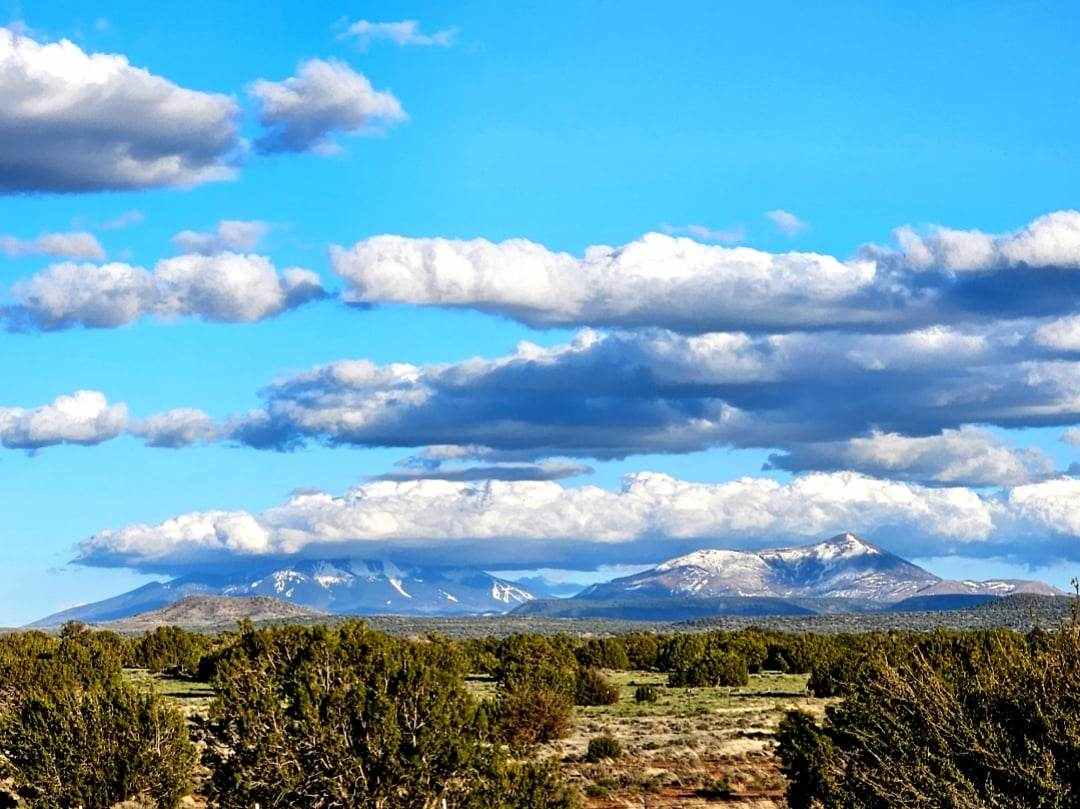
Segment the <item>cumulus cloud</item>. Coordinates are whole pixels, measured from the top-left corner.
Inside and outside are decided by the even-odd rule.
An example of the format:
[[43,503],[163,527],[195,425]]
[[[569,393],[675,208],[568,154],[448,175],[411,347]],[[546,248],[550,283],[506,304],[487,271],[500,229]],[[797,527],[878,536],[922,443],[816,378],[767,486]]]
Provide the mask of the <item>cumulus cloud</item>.
[[642,453],[684,453],[718,446],[785,450],[773,463],[800,468],[848,463],[877,474],[891,467],[897,475],[934,483],[967,482],[983,485],[1034,480],[1049,470],[1039,453],[1006,449],[977,431],[948,432],[973,423],[1009,427],[1069,425],[1080,421],[1080,364],[1075,357],[1040,354],[1014,328],[965,330],[936,327],[898,335],[804,334],[760,336],[724,333],[689,336],[663,331],[581,332],[572,343],[545,348],[526,343],[507,356],[428,366],[342,361],[280,380],[265,389],[265,406],[234,421],[230,434],[249,446],[288,448],[308,440],[368,446],[426,447],[453,444],[461,458],[506,462],[555,457],[614,459]]
[[226,96],[185,89],[144,69],[133,67],[123,55],[86,53],[68,39],[46,45],[6,28],[0,28],[0,190],[8,192],[69,192],[136,189],[172,186],[191,186],[232,177],[231,157],[239,145],[236,123],[239,111],[235,102]]
[[895,247],[866,245],[851,259],[801,252],[770,253],[746,247],[728,247],[654,233],[620,247],[595,245],[578,257],[519,238],[502,242],[379,235],[330,252],[335,271],[347,283],[346,300],[366,304],[391,303],[468,308],[509,317],[535,327],[598,326],[621,328],[662,327],[695,334],[714,331],[785,332],[809,330],[900,332],[933,325],[1075,315],[1080,292],[1080,211],[1062,211],[1039,218],[1018,232],[995,236],[940,228],[924,236],[907,227],[897,230]]
[[770,457],[770,467],[792,471],[831,469],[853,470],[888,478],[914,480],[946,485],[987,486],[1011,486],[1044,479],[1054,474],[1054,462],[1040,449],[1008,447],[986,431],[971,427],[965,427],[958,430],[945,430],[939,435],[916,437],[880,432],[839,442],[810,443]]
[[250,85],[249,93],[259,106],[259,121],[267,131],[256,142],[256,147],[264,153],[311,152],[318,154],[333,154],[341,149],[332,137],[338,133],[354,134],[377,131],[405,120],[407,116],[397,98],[391,92],[375,90],[368,79],[342,62],[312,59],[299,64],[297,75],[280,82],[260,80]]
[[467,308],[508,316],[538,328],[582,324],[628,327],[660,326],[690,331],[812,328],[829,325],[886,323],[895,316],[870,299],[860,303],[854,299],[874,289],[875,267],[873,261],[841,261],[829,256],[810,253],[772,254],[745,247],[729,248],[653,233],[622,247],[593,246],[580,258],[520,238],[496,244],[486,240],[416,239],[387,235],[366,239],[348,248],[334,247],[330,253],[335,272],[347,282],[346,300],[358,303],[403,303]]
[[391,22],[373,22],[365,20],[358,20],[349,25],[341,37],[353,39],[360,48],[365,49],[374,41],[385,40],[399,46],[436,46],[447,47],[453,44],[458,34],[458,29],[453,27],[436,31],[430,34],[423,33],[417,20],[406,20]]
[[219,430],[212,418],[201,410],[189,408],[176,408],[133,423],[129,427],[130,433],[143,439],[148,447],[179,448],[201,443],[211,443],[219,438]]
[[776,209],[766,212],[765,217],[772,222],[775,227],[783,234],[790,237],[794,236],[808,228],[808,224],[796,215],[784,209]]
[[64,444],[94,445],[113,439],[123,432],[127,424],[127,407],[123,404],[110,404],[100,391],[81,390],[69,395],[58,396],[52,403],[35,408],[0,407],[0,444],[11,449],[36,450],[53,445]]
[[551,482],[460,482],[433,480],[365,482],[340,496],[310,491],[295,494],[282,504],[262,512],[206,512],[185,514],[156,525],[137,524],[100,532],[80,544],[78,562],[176,573],[197,565],[240,564],[254,557],[389,555],[394,558],[495,567],[549,566],[582,569],[596,565],[654,562],[696,547],[760,547],[811,541],[844,530],[855,530],[901,553],[924,556],[958,552],[970,555],[1055,555],[1080,559],[1080,481],[1064,478],[1016,487],[1002,497],[983,495],[966,488],[931,488],[848,473],[814,473],[783,483],[764,478],[745,478],[724,483],[690,483],[656,472],[630,474],[616,492],[593,486],[569,487]]
[[265,222],[257,220],[220,220],[213,231],[183,230],[173,235],[171,242],[182,252],[209,255],[225,252],[250,252],[256,248],[269,230],[269,225]]
[[104,265],[61,263],[13,285],[11,292],[16,305],[7,308],[7,319],[17,328],[63,329],[78,326],[112,329],[147,316],[169,319],[192,317],[221,322],[252,322],[276,315],[325,294],[318,276],[311,271],[291,267],[279,273],[265,256],[222,253],[214,255],[184,255],[160,261],[152,271],[118,262]]
[[22,239],[8,235],[0,236],[0,250],[10,257],[41,256],[59,257],[86,260],[104,260],[107,253],[93,234],[81,231],[68,232],[44,233],[33,239]]

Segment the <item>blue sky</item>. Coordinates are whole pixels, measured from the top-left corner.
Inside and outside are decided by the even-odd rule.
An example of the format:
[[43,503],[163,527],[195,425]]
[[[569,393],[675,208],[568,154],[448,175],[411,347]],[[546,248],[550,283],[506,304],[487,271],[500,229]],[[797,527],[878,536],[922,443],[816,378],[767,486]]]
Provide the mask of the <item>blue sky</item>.
[[[248,152],[236,159],[235,179],[194,186],[57,192],[28,186],[0,197],[0,234],[29,241],[45,233],[92,232],[112,260],[149,268],[178,252],[169,240],[181,230],[212,231],[220,220],[264,221],[270,229],[255,251],[281,268],[297,265],[316,272],[332,294],[349,287],[330,266],[329,245],[349,246],[373,236],[522,239],[578,256],[590,245],[627,245],[648,232],[699,226],[740,234],[739,243],[769,253],[808,251],[850,260],[865,243],[893,244],[892,229],[905,225],[1009,234],[1048,213],[1076,208],[1080,169],[1075,143],[1080,65],[1073,56],[1080,14],[1069,3],[839,4],[592,3],[575,5],[482,3],[73,3],[0,3],[13,29],[41,44],[69,39],[86,54],[116,54],[183,89],[231,96],[240,109],[239,135],[253,143],[264,129],[247,86],[258,79],[282,83],[307,59],[339,60],[399,101],[409,119],[360,133],[330,128],[339,154]],[[591,322],[561,322],[542,330],[506,311],[380,302],[369,308],[344,305],[333,294],[253,323],[148,316],[117,328],[38,328],[0,333],[1,407],[34,409],[80,389],[100,391],[139,418],[181,407],[198,408],[218,422],[263,406],[265,385],[347,357],[422,365],[511,355],[520,341],[560,347]],[[416,449],[310,435],[303,449],[284,453],[224,441],[164,450],[127,435],[98,443],[4,450],[0,459],[0,565],[12,572],[0,581],[0,624],[13,624],[132,586],[150,574],[122,567],[69,565],[78,543],[98,531],[215,509],[262,511],[309,487],[339,495],[368,476],[384,473]],[[775,447],[721,441],[706,448],[657,454],[649,445],[615,461],[565,451],[596,471],[559,485],[617,488],[626,473],[652,469],[686,481],[716,483],[751,475],[791,482],[792,471],[761,469]],[[1024,572],[1030,564],[1060,585],[1070,577],[1070,538],[1054,534],[1036,555],[1020,552],[1036,528],[1002,528],[994,547],[957,555],[955,544],[898,545],[938,561],[940,573],[971,576]],[[1050,419],[972,419],[998,443],[1044,452],[1057,474],[1080,457],[1061,437],[1068,415]],[[342,33],[355,21],[417,20],[424,35],[454,29],[449,45],[403,45],[377,38],[364,46]],[[35,254],[0,257],[0,290],[5,292],[64,258]],[[794,213],[806,226],[788,235],[764,215],[778,209]],[[922,422],[890,433],[932,436],[938,429]],[[121,228],[106,225],[131,210],[142,220]],[[977,481],[968,488],[996,498],[1000,487]],[[1038,320],[1068,313],[1026,312]]]

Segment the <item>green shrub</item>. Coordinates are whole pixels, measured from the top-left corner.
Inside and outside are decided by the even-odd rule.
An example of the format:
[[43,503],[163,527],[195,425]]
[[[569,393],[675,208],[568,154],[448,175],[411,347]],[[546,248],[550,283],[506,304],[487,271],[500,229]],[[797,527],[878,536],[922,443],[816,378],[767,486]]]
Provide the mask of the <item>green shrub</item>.
[[555,762],[530,760],[518,761],[509,761],[503,758],[496,758],[485,767],[481,768],[483,776],[476,788],[460,803],[448,804],[456,809],[579,809],[581,804],[577,791],[565,783]]
[[172,670],[186,677],[199,673],[200,660],[211,650],[212,640],[206,636],[188,632],[176,626],[161,626],[145,634],[133,643],[131,651],[131,661],[134,666],[156,672]]
[[715,647],[710,647],[702,657],[687,663],[682,667],[673,670],[669,675],[669,685],[675,687],[716,687],[720,686],[733,687],[746,685],[750,681],[745,660],[734,652],[723,651]]
[[734,788],[729,776],[725,774],[709,780],[701,787],[696,791],[697,795],[709,800],[726,799],[734,796]]
[[585,668],[595,668],[621,670],[626,670],[630,668],[629,658],[622,638],[616,637],[606,637],[604,638],[591,638],[575,650],[575,655],[580,665]]
[[853,681],[845,687],[843,701],[829,708],[820,726],[806,715],[791,714],[779,731],[779,754],[790,785],[789,800],[791,807],[843,806],[852,809],[903,807],[1063,807],[1073,805],[1080,778],[1080,629],[1066,626],[1049,643],[1042,639],[1030,646],[1012,633],[935,634],[886,645],[864,661]]
[[659,696],[659,692],[657,688],[651,685],[640,685],[635,690],[634,698],[637,703],[654,703],[658,701]]
[[592,668],[581,670],[577,682],[575,703],[584,706],[596,706],[616,704],[619,700],[619,689],[610,683],[599,670]]
[[[508,761],[500,745],[490,745],[486,716],[465,688],[463,676],[467,658],[456,645],[436,639],[412,643],[369,630],[361,622],[348,622],[337,627],[254,629],[247,625],[234,644],[217,656],[211,731],[212,797],[222,809],[306,807],[355,807],[359,809],[428,809],[432,807],[519,809],[572,806],[572,795],[552,769]],[[551,692],[565,704],[568,698],[559,692]],[[530,689],[524,684],[514,694]]]
[[524,684],[511,688],[501,688],[495,705],[495,717],[498,737],[512,747],[518,749],[549,742],[566,736],[569,732],[572,715],[572,705],[568,697],[562,692],[529,684]]
[[622,636],[623,646],[627,655],[629,669],[651,671],[657,668],[661,642],[661,637],[652,632],[635,632]]
[[5,753],[7,775],[13,779],[16,789],[34,807],[45,809],[76,807],[103,809],[130,798],[148,797],[163,809],[175,807],[190,790],[191,773],[196,757],[182,715],[155,695],[140,692],[117,680],[82,688],[72,683],[57,690],[28,691],[7,705],[0,720],[0,747]]
[[586,761],[593,763],[608,759],[615,759],[622,756],[622,747],[618,740],[606,733],[589,740],[585,757]]

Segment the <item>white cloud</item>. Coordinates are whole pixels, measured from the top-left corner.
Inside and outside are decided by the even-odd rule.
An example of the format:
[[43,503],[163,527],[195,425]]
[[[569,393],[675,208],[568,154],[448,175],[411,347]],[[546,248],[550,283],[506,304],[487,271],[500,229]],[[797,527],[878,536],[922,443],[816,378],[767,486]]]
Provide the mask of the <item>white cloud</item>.
[[[690,483],[663,474],[644,472],[628,476],[617,492],[592,486],[568,487],[552,482],[455,482],[436,480],[364,482],[340,497],[320,492],[297,493],[281,505],[260,513],[216,512],[186,514],[157,525],[139,524],[101,532],[80,544],[79,562],[175,571],[183,567],[260,556],[389,554],[393,556],[422,556],[429,563],[481,563],[491,567],[536,566],[576,567],[658,561],[690,547],[760,547],[787,541],[809,541],[846,529],[903,544],[906,551],[938,552],[945,548],[1000,547],[1002,524],[1044,533],[1051,515],[1035,513],[1035,494],[1020,495],[1025,511],[962,488],[928,488],[845,473],[805,475],[785,484],[767,478],[745,478],[725,483]],[[1068,492],[1030,489],[1056,505],[1077,512],[1079,482]]]
[[129,428],[130,433],[144,439],[147,446],[170,448],[178,448],[200,443],[211,443],[219,438],[219,431],[211,417],[200,410],[188,408],[178,408],[154,415],[144,420],[134,422]]
[[87,231],[44,233],[34,239],[22,239],[11,236],[0,236],[0,251],[12,257],[33,256],[38,255],[85,260],[104,260],[106,252],[95,236]]
[[70,395],[59,396],[50,404],[31,409],[12,407],[0,407],[0,444],[8,448],[34,450],[53,445],[64,444],[94,445],[114,438],[123,432],[127,424],[127,407],[123,404],[110,405],[103,394],[97,391],[82,390]]
[[235,125],[239,110],[234,101],[226,96],[189,90],[128,63],[123,55],[88,54],[68,40],[44,45],[9,29],[0,28],[0,190],[11,192],[69,192],[134,189],[170,186],[190,186],[234,176],[228,160],[240,145]]
[[772,254],[745,247],[729,248],[653,233],[622,247],[590,246],[581,259],[520,238],[496,244],[486,240],[416,239],[387,235],[367,239],[347,248],[331,248],[333,269],[348,283],[347,300],[368,303],[403,303],[471,308],[508,316],[539,327],[588,323],[628,327],[652,325],[703,331],[753,326],[784,329],[832,324],[885,322],[896,315],[850,304],[851,297],[873,290],[876,277],[873,261],[844,262],[830,256],[808,253]]
[[1011,486],[1041,480],[1054,473],[1053,461],[1040,449],[1008,447],[986,431],[971,427],[947,430],[938,435],[915,437],[878,432],[840,442],[813,443],[796,447],[783,454],[771,456],[770,462],[773,467],[793,471],[812,469],[846,469],[894,479],[907,479],[946,485],[988,486]]
[[796,215],[784,209],[775,209],[765,213],[765,217],[770,220],[777,229],[785,235],[790,237],[794,236],[808,228],[808,224]]
[[939,268],[955,272],[978,272],[999,268],[1077,268],[1080,264],[1080,212],[1073,210],[1061,210],[1038,217],[1019,231],[996,235],[976,230],[960,230],[936,226],[923,235],[910,227],[899,228],[894,234],[901,250],[895,254],[884,253],[888,257],[898,259],[917,269]]
[[1080,428],[1072,427],[1064,431],[1061,437],[1061,441],[1073,447],[1080,447]]
[[16,306],[9,309],[8,317],[18,325],[25,323],[43,329],[58,329],[79,326],[109,328],[127,324],[147,315],[162,318],[196,317],[218,322],[250,322],[263,319],[324,295],[319,276],[305,269],[289,268],[279,274],[269,260],[261,256],[223,253],[211,256],[193,255],[180,256],[160,261],[152,272],[119,262],[104,265],[60,263],[11,287]]
[[658,327],[693,333],[720,331],[787,332],[806,330],[898,332],[932,326],[1074,316],[1080,308],[1080,211],[1061,211],[1040,217],[1018,232],[992,236],[975,231],[935,230],[925,237],[908,227],[895,231],[896,249],[866,244],[850,259],[805,252],[770,253],[746,247],[728,247],[654,233],[619,247],[593,245],[579,257],[519,238],[501,242],[380,235],[330,250],[333,267],[347,284],[346,300],[367,304],[390,303],[469,308],[514,319],[534,327],[601,326],[620,328]]
[[250,252],[256,248],[269,230],[269,225],[265,222],[257,220],[220,220],[213,231],[204,231],[184,230],[177,233],[171,238],[172,243],[182,252],[209,255],[225,252]]
[[426,34],[422,32],[418,20],[405,20],[393,22],[373,22],[365,20],[358,20],[349,26],[342,36],[354,39],[358,46],[366,49],[373,41],[386,40],[400,46],[436,46],[447,47],[453,44],[458,34],[458,29],[453,27]]
[[333,137],[337,132],[354,134],[374,131],[404,121],[407,117],[398,99],[391,92],[375,90],[368,79],[342,62],[312,59],[301,63],[298,68],[298,75],[279,82],[259,80],[250,85],[249,93],[258,104],[260,124],[268,131],[256,141],[256,148],[265,153],[294,152],[334,153],[340,150]]

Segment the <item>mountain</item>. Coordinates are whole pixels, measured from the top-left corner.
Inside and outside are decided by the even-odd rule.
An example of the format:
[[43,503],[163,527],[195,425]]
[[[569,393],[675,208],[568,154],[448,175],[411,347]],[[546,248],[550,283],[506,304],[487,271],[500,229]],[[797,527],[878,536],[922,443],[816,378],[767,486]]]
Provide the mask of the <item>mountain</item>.
[[695,602],[688,615],[710,610],[715,614],[746,614],[768,608],[776,614],[796,614],[800,609],[812,612],[861,611],[882,609],[919,596],[924,604],[954,604],[958,600],[946,596],[965,596],[967,602],[1019,593],[1058,595],[1062,592],[1043,583],[1018,580],[996,580],[984,582],[945,580],[849,532],[813,545],[757,551],[701,550],[663,562],[650,570],[590,587],[569,601],[575,605],[538,602],[519,608],[518,614],[635,617],[641,609],[654,616],[666,600],[672,612],[689,598]]
[[246,619],[254,622],[311,620],[326,616],[324,612],[269,597],[197,596],[187,596],[181,600],[160,608],[140,613],[106,624],[107,628],[125,632],[139,632],[148,631],[160,626],[180,626],[192,629],[211,629],[232,627],[241,620]]
[[434,567],[398,566],[386,561],[324,560],[305,560],[283,567],[269,566],[227,575],[193,574],[167,582],[151,583],[116,597],[62,611],[36,622],[33,626],[56,626],[70,620],[97,623],[112,621],[163,607],[191,596],[265,596],[329,613],[346,614],[458,615],[504,613],[533,597],[529,590],[480,570]]

